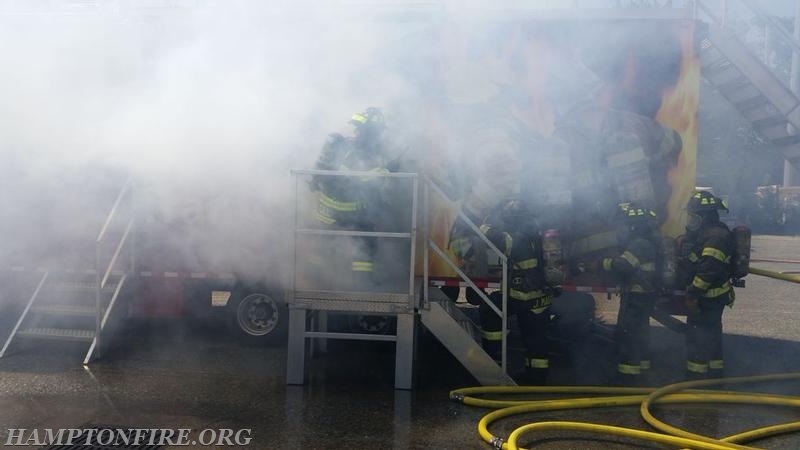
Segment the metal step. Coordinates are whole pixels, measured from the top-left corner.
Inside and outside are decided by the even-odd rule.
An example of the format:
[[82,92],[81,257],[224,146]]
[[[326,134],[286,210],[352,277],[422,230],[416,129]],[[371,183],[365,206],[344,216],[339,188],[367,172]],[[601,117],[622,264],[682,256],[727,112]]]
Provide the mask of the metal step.
[[793,136],[789,134],[786,124],[776,124],[776,125],[757,128],[754,127],[755,131],[757,131],[760,136],[765,138],[775,145],[782,146],[776,143],[781,142],[784,140]]
[[699,57],[701,64],[701,71],[711,70],[712,72],[730,64],[730,60],[712,46],[705,49],[700,52]]
[[728,66],[722,66],[725,70],[720,70],[716,68],[711,69],[713,73],[704,73],[705,79],[713,84],[718,86],[732,81],[745,79],[741,73],[731,64]]
[[[798,167],[797,147],[800,142],[800,136],[790,135],[786,129],[786,123],[800,129],[800,98],[783,82],[729,30],[715,26],[711,26],[707,40],[703,41],[703,49],[700,53],[701,73],[753,126],[758,133],[779,148],[785,158],[794,166]],[[738,72],[742,78],[729,79],[733,72]],[[730,65],[735,67],[736,71],[731,70]]]
[[745,113],[751,110],[759,108],[767,105],[771,105],[768,99],[762,95],[758,95],[753,97],[734,103],[734,107],[741,112]]
[[701,67],[705,77],[710,81],[717,79],[727,72],[732,71],[738,73],[734,66],[728,59],[723,57],[717,64],[711,64]]
[[767,67],[729,30],[711,26],[709,38],[717,50],[731,61],[748,81],[776,107],[781,114],[787,115],[799,106],[800,100]]
[[68,341],[91,342],[95,336],[95,330],[77,329],[55,328],[29,328],[20,330],[17,333],[17,337],[24,338],[46,339]]
[[714,83],[719,91],[721,93],[725,96],[728,96],[733,93],[751,85],[750,81],[744,77],[740,76],[739,77],[718,84]]
[[746,99],[756,96],[760,95],[760,91],[752,84],[747,84],[742,87],[738,89],[732,90],[725,92],[719,91],[730,103],[736,104]]
[[788,124],[786,118],[781,115],[777,116],[774,116],[752,121],[752,125],[756,130],[760,130],[766,128],[777,126],[781,126],[786,127]]
[[[97,313],[96,307],[86,306],[80,306],[68,304],[44,304],[33,306],[30,311],[32,313],[43,314],[57,316],[86,317],[96,317]],[[105,309],[105,308],[101,308],[101,316]]]
[[[47,291],[70,292],[95,292],[97,284],[93,281],[62,280],[64,281],[51,282],[46,287]],[[116,289],[117,284],[108,283],[102,290],[104,292],[112,292]]]
[[[431,301],[429,309],[420,310],[421,321],[431,332],[482,385],[516,385],[512,378],[507,375],[502,369],[482,348],[479,342],[479,334],[470,320],[448,298],[437,301]],[[432,288],[431,293],[436,292]]]
[[781,150],[786,158],[791,162],[796,163],[800,158],[800,144],[793,144],[795,145],[790,145],[782,147]]
[[775,108],[767,103],[756,108],[752,108],[747,110],[736,109],[743,115],[745,119],[752,123],[761,120],[763,120],[775,117],[779,117],[784,123],[788,123],[787,119]]
[[796,144],[800,143],[800,134],[794,135],[789,135],[787,131],[787,136],[774,139],[771,139],[771,142],[775,145],[779,147],[789,146],[793,146]]

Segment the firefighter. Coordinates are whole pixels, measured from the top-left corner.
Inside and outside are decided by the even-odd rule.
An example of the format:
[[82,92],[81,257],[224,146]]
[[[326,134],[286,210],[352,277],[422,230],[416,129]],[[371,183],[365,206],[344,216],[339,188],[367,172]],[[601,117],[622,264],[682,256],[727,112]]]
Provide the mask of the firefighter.
[[722,350],[722,314],[725,306],[732,305],[735,298],[733,289],[730,282],[730,267],[734,244],[733,235],[727,226],[720,221],[718,210],[728,210],[723,201],[707,191],[695,191],[687,204],[688,217],[684,244],[688,251],[684,263],[689,282],[686,291],[687,323],[686,343],[687,347],[687,378],[692,379],[713,378],[722,377],[724,366]]
[[[458,258],[460,267],[468,276],[485,279],[496,274],[489,266],[490,253],[486,244],[472,229],[469,225],[458,219],[454,222],[449,234],[448,249]],[[482,300],[478,292],[468,286],[465,291],[465,297],[468,303],[475,306],[479,306],[479,319],[481,327],[482,348],[499,364],[501,360],[501,345],[502,335],[499,329],[501,325],[495,325],[495,321],[491,320],[488,328],[484,322],[486,318],[495,315],[494,311]],[[493,207],[491,211],[486,211],[483,215],[479,215],[467,204],[462,207],[461,212],[474,224],[480,226],[501,209],[500,205]],[[460,288],[455,288],[446,287],[441,289],[453,302],[458,299]]]
[[650,368],[649,353],[649,318],[654,307],[656,287],[656,260],[658,253],[658,243],[656,212],[633,203],[622,203],[618,204],[620,220],[619,239],[623,250],[618,256],[602,258],[598,270],[616,275],[622,285],[622,289],[616,331],[617,361],[617,382],[624,385],[642,385],[642,375]]
[[[375,231],[377,215],[383,202],[382,189],[385,179],[374,177],[314,176],[311,183],[312,190],[317,193],[317,203],[316,218],[324,228],[354,231]],[[332,134],[324,146],[316,164],[316,170],[362,171],[388,173],[384,152],[384,132],[386,127],[383,114],[379,108],[370,107],[363,112],[353,114],[349,123],[354,127],[353,137],[345,137],[340,134]],[[374,262],[377,244],[374,238],[351,238],[352,245],[343,245],[342,241],[326,243],[335,247],[331,252],[348,255],[349,270],[350,278],[337,273],[330,282],[338,288],[366,288],[373,283]],[[328,263],[325,267],[336,272],[338,265]]]
[[[460,220],[456,219],[449,233],[448,248],[459,260],[460,268],[473,277],[484,278],[488,277],[487,254],[486,244],[479,240],[467,224]],[[469,304],[478,306],[483,302],[478,294],[473,288],[467,287],[465,297]],[[440,288],[450,300],[456,301],[460,293],[460,287],[446,287]],[[484,221],[468,208],[464,207],[460,211],[475,224],[480,224]],[[487,336],[483,336],[483,342],[487,343]]]
[[[505,205],[512,199],[520,197],[520,180],[523,178],[519,164],[520,144],[510,137],[507,131],[499,128],[488,127],[475,130],[465,139],[472,147],[477,160],[472,170],[465,170],[463,188],[456,199],[461,201],[461,211],[474,225],[479,226],[490,219],[499,217]],[[499,274],[499,268],[493,263],[488,262],[491,256],[485,243],[468,224],[457,218],[449,231],[448,248],[458,259],[461,269],[470,277],[483,279]],[[500,337],[498,333],[483,331],[482,340],[484,347],[493,358],[499,360]],[[484,303],[479,294],[471,288],[466,288],[466,299],[470,304],[483,306],[490,315],[494,314]],[[456,300],[459,294],[457,287],[443,290],[450,299]]]
[[[528,384],[537,385],[545,384],[549,367],[549,346],[546,333],[550,317],[549,310],[556,290],[546,282],[541,232],[534,217],[528,209],[518,201],[507,202],[500,213],[481,225],[480,229],[493,244],[508,257],[509,274],[508,279],[508,305],[510,314],[515,314],[523,337],[526,355],[524,360],[525,372],[521,379]],[[496,358],[499,354],[502,336],[502,319],[487,305],[481,303],[480,317],[485,349]],[[495,292],[489,297],[497,306],[501,306],[502,293]]]

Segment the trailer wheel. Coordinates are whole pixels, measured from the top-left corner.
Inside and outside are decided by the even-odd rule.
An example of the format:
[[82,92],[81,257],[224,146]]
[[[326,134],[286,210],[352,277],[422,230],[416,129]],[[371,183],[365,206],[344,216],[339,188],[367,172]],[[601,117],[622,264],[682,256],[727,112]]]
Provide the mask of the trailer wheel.
[[284,303],[276,300],[275,296],[263,291],[253,292],[254,291],[237,290],[232,294],[227,306],[228,312],[228,328],[232,334],[248,345],[275,345],[284,343],[286,339],[288,326],[288,309]]
[[396,321],[393,317],[380,315],[349,315],[348,320],[349,332],[372,334],[385,335],[396,333]]

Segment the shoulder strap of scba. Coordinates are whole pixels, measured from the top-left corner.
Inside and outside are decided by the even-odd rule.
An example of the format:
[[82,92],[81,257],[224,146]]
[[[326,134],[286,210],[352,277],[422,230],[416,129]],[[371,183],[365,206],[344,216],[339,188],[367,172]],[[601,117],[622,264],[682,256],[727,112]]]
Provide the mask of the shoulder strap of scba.
[[734,278],[744,278],[749,272],[749,267],[751,248],[751,231],[747,226],[741,225],[736,227],[731,231],[733,243],[733,253],[731,256],[731,276]]

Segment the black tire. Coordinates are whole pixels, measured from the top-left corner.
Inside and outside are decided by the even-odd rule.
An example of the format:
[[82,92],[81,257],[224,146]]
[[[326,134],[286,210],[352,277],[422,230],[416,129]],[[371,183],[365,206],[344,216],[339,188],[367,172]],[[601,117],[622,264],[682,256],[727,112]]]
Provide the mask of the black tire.
[[396,334],[396,320],[394,317],[381,315],[365,315],[348,315],[348,331],[352,333],[361,333],[383,335]]
[[233,291],[226,307],[227,327],[230,333],[247,345],[263,346],[270,345],[279,345],[286,342],[288,327],[288,309],[280,297],[264,289],[245,289],[241,288]]

